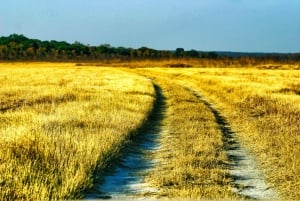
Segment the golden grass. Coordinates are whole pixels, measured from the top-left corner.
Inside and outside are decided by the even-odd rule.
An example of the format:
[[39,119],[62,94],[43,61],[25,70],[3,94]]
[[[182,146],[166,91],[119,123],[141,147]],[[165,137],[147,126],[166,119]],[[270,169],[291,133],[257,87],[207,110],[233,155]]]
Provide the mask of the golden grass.
[[189,90],[164,76],[162,72],[157,73],[150,70],[140,70],[137,72],[153,79],[155,83],[161,87],[162,92],[166,99],[166,111],[163,123],[164,123],[161,140],[161,149],[158,150],[155,157],[159,161],[156,168],[148,176],[148,181],[155,185],[159,190],[158,196],[180,199],[185,198],[227,199],[238,198],[232,191],[232,179],[229,174],[227,169],[229,161],[225,152],[222,133],[219,129],[214,116],[206,105],[200,100]]
[[0,200],[49,200],[79,198],[84,190],[91,187],[95,177],[94,173],[102,171],[110,165],[110,161],[117,155],[121,147],[135,132],[143,123],[152,109],[155,97],[155,92],[151,81],[143,77],[109,68],[79,68],[71,64],[24,64],[18,63],[16,64],[1,64],[0,71],[0,160]]
[[263,170],[270,185],[275,187],[279,192],[282,198],[287,199],[300,199],[300,161],[298,157],[300,156],[300,98],[299,94],[300,78],[300,72],[292,69],[288,70],[266,70],[251,68],[237,68],[229,69],[225,68],[187,69],[157,69],[147,69],[147,70],[180,84],[186,86],[190,87],[198,91],[213,103],[224,115],[243,143],[256,157],[262,170]]
[[[180,198],[234,199],[239,197],[231,192],[232,179],[227,170],[228,159],[224,147],[224,140],[215,118],[207,106],[191,92],[196,90],[215,105],[236,132],[244,146],[254,154],[270,185],[275,187],[283,199],[300,199],[300,192],[300,135],[300,96],[300,73],[291,65],[275,67],[267,65],[256,68],[151,68],[129,69],[82,66],[70,63],[59,64],[51,63],[19,63],[9,64],[1,63],[0,69],[0,200],[40,200],[80,198],[84,190],[92,186],[95,178],[95,172],[101,172],[110,165],[110,161],[117,155],[121,148],[143,123],[153,108],[155,93],[151,79],[160,87],[166,99],[166,114],[164,115],[162,132],[160,141],[161,145],[155,156],[159,162],[156,168],[147,176],[147,180],[160,189],[158,195],[164,197]],[[151,67],[154,63],[140,63],[138,67]],[[168,66],[170,62],[160,63],[156,66]],[[129,67],[135,67],[131,62]]]
[[102,66],[116,67],[139,68],[146,68],[161,67],[184,68],[209,68],[213,67],[218,68],[235,68],[240,67],[247,68],[251,68],[255,67],[261,69],[295,69],[300,70],[300,62],[289,62],[291,61],[283,62],[278,62],[270,60],[261,60],[243,58],[239,59],[210,59],[200,58],[202,59],[194,58],[171,58],[169,59],[147,59],[133,60],[129,61],[121,60],[115,59],[117,60],[96,61],[77,63],[74,65],[79,66]]

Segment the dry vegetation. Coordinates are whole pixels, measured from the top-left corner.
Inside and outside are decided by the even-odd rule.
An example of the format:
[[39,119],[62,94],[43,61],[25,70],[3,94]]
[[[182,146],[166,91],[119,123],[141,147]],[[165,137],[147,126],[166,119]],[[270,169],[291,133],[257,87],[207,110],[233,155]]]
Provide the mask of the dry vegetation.
[[279,69],[295,69],[300,70],[300,62],[291,62],[293,61],[285,62],[281,62],[265,59],[267,60],[257,60],[254,58],[249,58],[231,59],[227,58],[211,59],[203,58],[199,59],[191,58],[170,58],[168,59],[135,59],[126,61],[118,59],[112,59],[100,61],[83,62],[74,64],[77,66],[96,66],[101,67],[105,66],[114,67],[139,68],[157,67],[186,68],[235,68],[239,67],[246,68],[251,68],[255,67],[261,69],[266,69],[270,70]]
[[198,91],[213,103],[226,117],[233,128],[237,133],[243,143],[256,157],[262,170],[264,170],[268,182],[278,190],[282,198],[289,199],[300,199],[300,161],[298,157],[300,154],[300,126],[299,122],[300,116],[300,99],[299,95],[300,77],[300,71],[291,69],[287,70],[269,70],[244,68],[222,69],[218,68],[196,69],[157,69],[148,69],[148,70],[168,79]]
[[[268,69],[268,65],[255,68],[144,68],[135,69],[95,67],[71,64],[18,64],[0,64],[0,200],[12,200],[16,199],[33,200],[66,199],[81,197],[81,191],[92,186],[96,171],[100,172],[109,166],[111,160],[117,155],[123,145],[142,125],[152,109],[156,97],[152,82],[159,86],[166,101],[166,105],[160,142],[162,148],[157,151],[155,156],[159,162],[156,168],[147,176],[147,180],[159,189],[159,196],[182,198],[234,199],[239,197],[232,192],[233,180],[228,170],[228,159],[222,134],[214,116],[207,106],[191,92],[197,91],[212,103],[225,116],[245,147],[254,154],[270,185],[275,187],[283,199],[300,199],[300,192],[300,134],[300,73],[289,65]],[[142,63],[139,67],[157,65],[149,63]],[[169,66],[170,62],[157,64],[158,66]],[[135,67],[131,62],[130,67]]]
[[222,134],[215,120],[214,116],[204,103],[200,100],[189,90],[164,76],[161,72],[156,73],[147,71],[139,70],[138,72],[153,79],[155,83],[161,87],[162,92],[166,99],[166,111],[163,123],[164,124],[160,143],[162,148],[155,154],[159,162],[157,166],[148,177],[148,181],[152,183],[159,189],[158,195],[179,199],[186,198],[226,199],[239,197],[232,192],[232,179],[228,172],[228,165],[230,162],[226,154]]
[[95,172],[100,172],[109,166],[109,162],[117,155],[121,147],[138,128],[142,125],[152,108],[155,97],[155,93],[151,81],[135,74],[125,73],[118,70],[103,68],[80,68],[65,64],[1,64],[0,71],[0,163],[0,200],[49,200],[79,198],[81,192],[92,185]]

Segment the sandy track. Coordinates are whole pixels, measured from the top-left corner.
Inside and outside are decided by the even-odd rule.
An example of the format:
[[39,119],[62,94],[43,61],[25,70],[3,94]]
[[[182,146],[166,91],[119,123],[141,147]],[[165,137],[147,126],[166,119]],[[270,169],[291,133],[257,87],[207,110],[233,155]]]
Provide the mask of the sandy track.
[[186,89],[190,91],[209,108],[214,115],[216,120],[223,135],[223,140],[225,144],[227,154],[232,163],[229,166],[229,172],[233,177],[235,186],[233,191],[240,195],[253,199],[268,200],[274,200],[278,199],[278,193],[266,183],[263,173],[259,168],[252,154],[242,146],[235,132],[231,128],[225,117],[223,117],[219,111],[205,98],[195,91],[191,89],[186,87]]
[[[113,170],[106,173],[104,178],[104,182],[98,185],[94,191],[86,196],[87,199],[112,199],[121,200],[130,199],[134,200],[136,195],[141,195],[145,194],[150,195],[155,193],[158,189],[152,188],[144,181],[144,177],[156,164],[151,155],[158,147],[157,139],[161,130],[161,123],[164,117],[163,115],[165,108],[165,97],[163,96],[159,87],[155,85],[157,98],[152,114],[141,130],[143,133],[124,148],[124,154],[114,165]],[[228,166],[229,171],[234,179],[234,186],[233,191],[238,194],[247,198],[253,199],[268,200],[278,199],[278,195],[276,191],[268,185],[265,181],[263,173],[258,167],[252,154],[242,146],[235,132],[231,129],[230,125],[217,109],[206,99],[197,92],[190,88],[184,87],[205,104],[214,115],[219,128],[222,132],[227,154],[231,162]]]
[[161,130],[161,122],[163,118],[163,114],[165,109],[165,99],[159,87],[154,85],[156,92],[156,101],[154,105],[153,110],[146,122],[132,141],[125,146],[119,158],[115,161],[110,170],[105,173],[103,181],[96,185],[92,192],[88,193],[85,197],[87,199],[102,199],[125,200],[133,200],[137,199],[138,195],[142,195],[147,194],[148,196],[157,191],[158,190],[150,186],[144,180],[145,175],[156,165],[156,161],[152,158],[153,152],[157,149],[159,145],[157,141]]

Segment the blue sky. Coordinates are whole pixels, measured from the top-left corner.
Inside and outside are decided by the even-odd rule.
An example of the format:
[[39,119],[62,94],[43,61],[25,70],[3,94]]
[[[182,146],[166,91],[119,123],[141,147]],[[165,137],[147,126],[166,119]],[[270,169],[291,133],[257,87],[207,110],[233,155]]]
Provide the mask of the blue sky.
[[187,50],[192,49],[211,51],[274,52],[300,52],[300,0],[85,0],[0,0],[0,36],[7,36],[13,33],[22,34],[28,37],[44,40],[63,40],[72,43],[76,41],[91,45],[110,44],[114,46],[132,47],[137,48],[143,46],[159,49],[175,49],[180,46]]

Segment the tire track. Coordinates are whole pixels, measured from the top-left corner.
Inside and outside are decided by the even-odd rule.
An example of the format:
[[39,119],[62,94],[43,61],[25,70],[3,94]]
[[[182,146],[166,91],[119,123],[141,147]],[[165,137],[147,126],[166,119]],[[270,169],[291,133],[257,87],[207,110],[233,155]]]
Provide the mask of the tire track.
[[223,139],[225,146],[226,151],[229,158],[231,162],[229,165],[229,173],[233,176],[234,180],[234,186],[233,191],[238,194],[245,197],[252,199],[271,200],[278,199],[278,193],[266,183],[263,174],[259,169],[257,164],[254,158],[241,144],[235,132],[231,128],[225,117],[223,117],[219,111],[206,99],[197,92],[190,88],[186,87],[185,88],[192,93],[207,106],[214,115],[217,123],[223,135]]
[[130,143],[126,144],[124,148],[121,152],[120,158],[115,161],[111,169],[106,172],[104,176],[103,182],[96,186],[91,193],[86,194],[85,199],[109,199],[124,200],[131,199],[139,195],[149,195],[154,194],[158,190],[148,185],[144,180],[145,175],[156,165],[156,161],[153,158],[153,153],[159,148],[158,139],[161,131],[162,121],[164,117],[165,107],[165,99],[159,86],[154,85],[156,96],[156,100],[154,104],[153,109],[147,120],[141,129],[139,129],[139,134],[135,135]]

